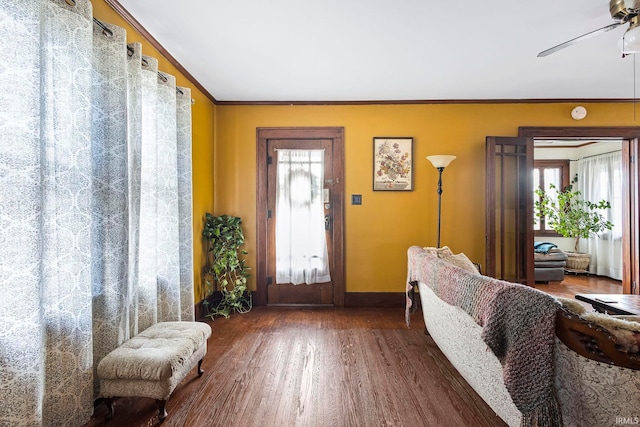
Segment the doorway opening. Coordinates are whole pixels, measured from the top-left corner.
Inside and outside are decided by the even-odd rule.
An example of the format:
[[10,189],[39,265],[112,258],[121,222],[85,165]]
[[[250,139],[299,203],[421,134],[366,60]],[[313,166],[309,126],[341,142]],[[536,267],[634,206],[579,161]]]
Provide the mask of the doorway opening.
[[640,131],[640,127],[519,127],[519,136],[527,138],[529,144],[535,144],[534,140],[560,140],[567,141],[574,140],[609,141],[614,140],[621,141],[622,161],[622,173],[623,205],[622,218],[623,226],[621,242],[622,266],[622,289],[624,294],[638,294],[640,280],[640,235],[639,231],[640,223],[640,216],[637,205],[640,201],[639,185],[640,171],[638,162]]
[[568,265],[564,270],[570,274],[593,274],[621,281],[623,272],[622,253],[622,236],[628,233],[628,225],[623,219],[624,206],[629,195],[624,191],[622,150],[624,142],[618,138],[609,139],[534,139],[534,171],[533,184],[534,190],[539,188],[554,195],[551,185],[560,191],[571,186],[573,191],[579,191],[583,199],[596,203],[602,200],[609,202],[611,207],[599,213],[614,225],[611,230],[606,230],[595,237],[578,239],[563,237],[547,224],[544,218],[534,218],[534,242],[551,243],[565,253],[575,252],[577,242],[581,253],[589,254],[588,266],[580,270]]
[[637,294],[640,275],[639,261],[640,257],[639,172],[638,162],[640,127],[520,127],[518,137],[487,137],[486,154],[486,257],[487,275],[501,279],[527,284],[531,286],[535,283],[534,277],[533,188],[533,175],[534,163],[533,154],[534,140],[583,140],[616,139],[622,141],[622,161],[623,165],[622,182],[624,198],[622,248],[622,289],[625,294]]

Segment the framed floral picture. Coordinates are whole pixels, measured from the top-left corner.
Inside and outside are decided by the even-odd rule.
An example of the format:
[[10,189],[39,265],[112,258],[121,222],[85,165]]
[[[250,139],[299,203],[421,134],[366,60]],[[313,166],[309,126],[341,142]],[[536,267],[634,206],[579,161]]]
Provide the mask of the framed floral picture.
[[373,171],[373,191],[413,191],[413,138],[409,137],[373,137],[374,160]]

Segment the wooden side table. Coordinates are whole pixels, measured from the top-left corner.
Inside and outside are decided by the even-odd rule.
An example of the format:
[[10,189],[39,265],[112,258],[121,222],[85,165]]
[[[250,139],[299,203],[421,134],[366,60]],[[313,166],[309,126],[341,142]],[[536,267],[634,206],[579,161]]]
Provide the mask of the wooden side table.
[[578,294],[574,297],[581,301],[587,302],[593,306],[595,310],[601,312],[613,315],[640,315],[640,295],[618,294]]

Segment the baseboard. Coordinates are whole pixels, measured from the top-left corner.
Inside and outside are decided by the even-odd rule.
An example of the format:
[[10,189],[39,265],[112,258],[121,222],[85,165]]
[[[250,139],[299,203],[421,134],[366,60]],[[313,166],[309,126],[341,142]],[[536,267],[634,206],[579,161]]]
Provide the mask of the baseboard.
[[[347,292],[345,295],[345,307],[362,307],[385,308],[404,308],[406,304],[406,294],[403,292]],[[206,312],[201,301],[195,305],[195,319],[204,319],[206,316]],[[415,300],[419,309],[420,306],[420,300],[418,296]]]
[[345,295],[345,307],[363,307],[386,308],[403,308],[406,304],[406,294],[403,292],[347,292]]

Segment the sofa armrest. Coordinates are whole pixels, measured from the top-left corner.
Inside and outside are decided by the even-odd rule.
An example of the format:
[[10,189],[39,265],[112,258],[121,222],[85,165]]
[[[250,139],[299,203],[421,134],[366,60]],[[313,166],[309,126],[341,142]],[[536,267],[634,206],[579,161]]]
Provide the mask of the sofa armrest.
[[565,309],[559,309],[556,319],[556,335],[567,347],[584,357],[594,360],[612,365],[636,370],[640,370],[640,356],[636,354],[632,354],[621,351],[616,347],[615,337],[604,328],[591,322],[584,320],[577,315]]

